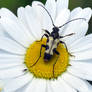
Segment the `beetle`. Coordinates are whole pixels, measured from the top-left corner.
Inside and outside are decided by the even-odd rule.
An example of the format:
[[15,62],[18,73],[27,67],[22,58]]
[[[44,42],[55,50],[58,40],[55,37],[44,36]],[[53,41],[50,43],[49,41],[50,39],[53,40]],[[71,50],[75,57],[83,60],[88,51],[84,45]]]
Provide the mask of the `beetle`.
[[[67,52],[68,52],[70,56],[72,56],[68,51],[66,43],[60,40],[60,39],[65,37],[68,36],[74,35],[76,33],[72,33],[64,36],[60,36],[59,34],[60,28],[61,28],[67,24],[76,20],[81,20],[79,19],[86,20],[85,18],[78,18],[71,20],[60,26],[59,27],[55,26],[52,18],[49,12],[48,11],[43,5],[39,4],[37,5],[40,6],[48,13],[48,14],[50,18],[53,25],[52,31],[51,34],[48,30],[44,29],[43,29],[45,32],[46,33],[42,36],[40,41],[43,41],[41,40],[45,37],[44,36],[47,38],[46,45],[44,44],[41,45],[40,54],[39,58],[37,60],[31,67],[33,67],[39,60],[41,56],[42,47],[43,48],[45,48],[44,57],[44,62],[49,62],[55,52],[56,56],[57,54],[58,56],[54,64],[53,65],[53,78],[54,76],[54,69],[55,65],[57,62],[60,55],[60,54],[57,50],[57,46],[60,44],[64,44]],[[39,42],[38,40],[37,42]]]

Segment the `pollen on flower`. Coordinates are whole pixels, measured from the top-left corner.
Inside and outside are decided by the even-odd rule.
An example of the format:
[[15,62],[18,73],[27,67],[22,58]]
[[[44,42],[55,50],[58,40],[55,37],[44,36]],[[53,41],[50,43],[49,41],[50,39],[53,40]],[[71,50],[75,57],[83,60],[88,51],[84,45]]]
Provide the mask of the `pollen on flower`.
[[63,44],[59,44],[57,48],[57,50],[60,54],[60,55],[56,64],[55,63],[54,72],[54,78],[53,75],[53,65],[55,62],[58,56],[55,54],[52,56],[51,60],[50,60],[47,62],[45,62],[43,57],[44,57],[45,48],[42,49],[41,57],[40,58],[38,62],[33,66],[32,65],[36,62],[40,55],[40,49],[42,44],[46,44],[46,39],[43,39],[43,41],[37,42],[36,41],[31,44],[27,50],[25,56],[25,63],[27,67],[31,74],[32,73],[35,77],[40,78],[51,79],[58,78],[58,76],[59,76],[64,72],[66,71],[69,64],[69,56],[67,51],[66,50],[66,49]]

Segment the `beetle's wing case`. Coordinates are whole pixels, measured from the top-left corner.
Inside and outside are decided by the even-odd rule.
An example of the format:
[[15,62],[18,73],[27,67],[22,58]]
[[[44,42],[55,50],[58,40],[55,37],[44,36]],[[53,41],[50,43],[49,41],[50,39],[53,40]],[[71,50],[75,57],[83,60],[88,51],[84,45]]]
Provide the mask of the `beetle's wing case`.
[[[49,41],[45,44],[48,46],[48,50],[47,48],[45,52],[46,53],[50,54],[51,49],[52,47],[53,41],[53,37],[49,36]],[[51,54],[51,55],[52,55],[53,54]]]
[[52,55],[53,55],[53,52],[54,48],[57,48],[57,44],[59,43],[59,39],[55,39],[54,41],[53,37],[50,36],[49,39],[49,43],[48,41],[46,45],[50,47],[44,52],[49,54]]
[[59,39],[55,39],[53,44],[52,49],[50,53],[53,54],[53,50],[56,49],[59,42]]
[[52,45],[52,49],[57,48],[58,42],[59,44],[59,39],[55,39],[54,42],[53,47]]

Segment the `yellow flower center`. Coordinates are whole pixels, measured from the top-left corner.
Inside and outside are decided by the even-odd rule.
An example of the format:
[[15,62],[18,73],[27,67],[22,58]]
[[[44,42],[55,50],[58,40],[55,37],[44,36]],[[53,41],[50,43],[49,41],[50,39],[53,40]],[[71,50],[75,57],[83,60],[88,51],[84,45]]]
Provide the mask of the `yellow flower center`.
[[[46,39],[43,39],[43,41],[36,42],[36,41],[30,45],[26,52],[25,57],[25,62],[24,62],[26,65],[28,69],[35,77],[40,78],[51,79],[58,78],[58,76],[62,74],[62,73],[66,71],[69,64],[69,56],[67,51],[66,50],[66,49],[63,44],[59,44],[57,48],[57,50],[60,54],[59,56],[54,53],[54,54],[51,59],[52,60],[50,60],[47,62],[44,61],[44,56],[45,48],[42,48],[42,51],[41,56],[39,59],[41,46],[42,44],[46,45]],[[38,62],[34,65],[34,64],[37,60],[39,58]],[[53,69],[53,67],[54,63],[55,65]],[[57,62],[55,61],[57,60]],[[56,65],[55,63],[56,62]]]

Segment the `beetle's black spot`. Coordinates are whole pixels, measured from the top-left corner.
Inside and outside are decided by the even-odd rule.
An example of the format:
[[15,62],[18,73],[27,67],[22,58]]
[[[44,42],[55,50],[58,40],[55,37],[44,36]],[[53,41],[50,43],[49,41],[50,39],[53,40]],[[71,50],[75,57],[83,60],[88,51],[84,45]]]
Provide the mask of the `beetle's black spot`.
[[53,56],[47,53],[44,54],[44,59],[45,61],[49,61],[51,58]]
[[54,53],[56,50],[56,48],[54,48],[53,51]]
[[46,50],[50,48],[48,47],[50,46],[46,45]]
[[49,42],[49,39],[47,39],[47,42]]

